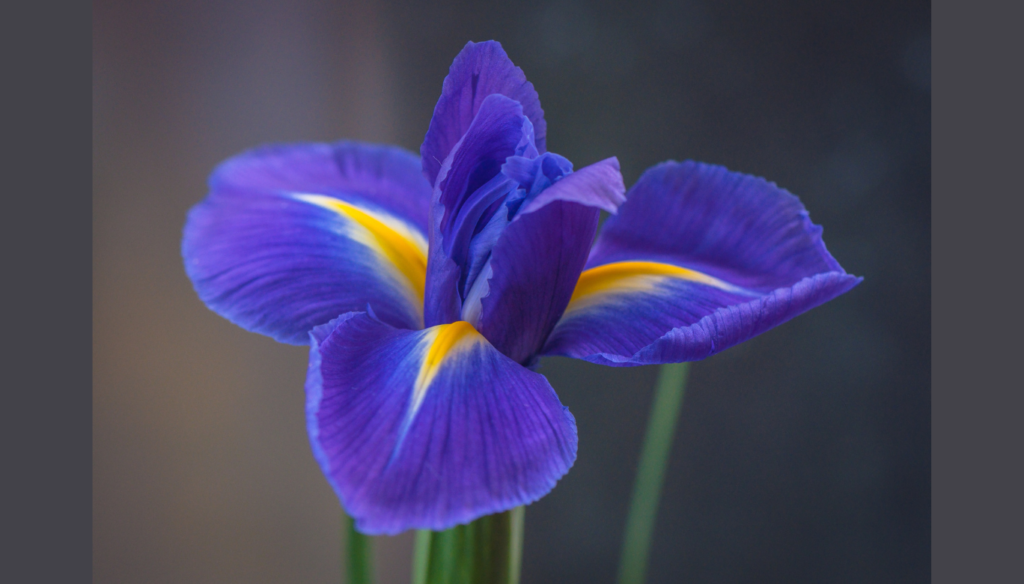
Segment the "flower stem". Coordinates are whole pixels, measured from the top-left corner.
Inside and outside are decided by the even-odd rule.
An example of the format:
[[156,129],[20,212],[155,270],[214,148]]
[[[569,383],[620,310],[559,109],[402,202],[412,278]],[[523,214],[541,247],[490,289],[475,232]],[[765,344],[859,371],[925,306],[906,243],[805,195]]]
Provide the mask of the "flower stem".
[[427,584],[432,535],[434,532],[427,530],[417,530],[415,538],[413,562],[412,571],[413,569],[412,584]]
[[414,551],[412,584],[519,584],[524,518],[524,507],[518,507],[510,511],[483,517],[470,523],[439,532],[424,530],[417,531]]
[[372,584],[374,580],[372,540],[370,536],[365,535],[355,530],[354,522],[347,514],[343,514],[344,530],[346,532],[344,553],[347,557],[347,584]]
[[627,522],[618,575],[618,584],[642,584],[645,579],[652,537],[664,474],[677,421],[681,410],[688,370],[688,363],[662,365],[658,379],[627,518]]
[[522,548],[524,536],[525,522],[525,506],[520,506],[509,511],[511,523],[510,528],[508,579],[508,584],[519,584],[520,579],[522,556]]

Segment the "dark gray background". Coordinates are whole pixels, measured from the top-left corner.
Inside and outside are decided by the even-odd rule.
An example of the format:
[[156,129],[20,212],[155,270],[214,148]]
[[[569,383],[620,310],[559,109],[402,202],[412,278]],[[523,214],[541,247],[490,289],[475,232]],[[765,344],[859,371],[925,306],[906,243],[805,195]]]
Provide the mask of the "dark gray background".
[[[302,416],[306,351],[246,333],[202,307],[184,274],[178,251],[184,212],[205,195],[205,177],[218,161],[260,142],[350,138],[399,144],[417,151],[450,61],[467,40],[498,39],[538,89],[549,126],[549,148],[582,166],[611,155],[619,156],[627,184],[661,160],[692,158],[767,177],[801,197],[838,261],[866,281],[847,295],[694,367],[660,508],[651,565],[650,582],[925,582],[929,576],[929,238],[930,47],[928,3],[686,2],[480,4],[239,2],[94,3],[94,571],[97,582],[225,582],[338,581],[338,505],[309,453]],[[549,496],[528,508],[523,582],[612,582],[626,509],[656,368],[611,369],[555,358],[541,367],[580,424],[580,455],[574,468]],[[409,535],[379,541],[381,582],[407,581]]]

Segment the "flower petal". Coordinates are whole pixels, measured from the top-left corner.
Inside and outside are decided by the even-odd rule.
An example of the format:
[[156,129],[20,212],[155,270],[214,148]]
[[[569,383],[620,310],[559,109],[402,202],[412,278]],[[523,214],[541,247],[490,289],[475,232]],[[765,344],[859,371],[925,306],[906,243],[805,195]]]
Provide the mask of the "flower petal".
[[427,232],[430,192],[430,185],[424,182],[419,161],[413,153],[395,146],[346,141],[341,141],[329,144],[319,143],[272,145],[254,149],[229,159],[220,165],[209,178],[210,191],[229,189],[256,192],[344,193],[415,225],[423,233]]
[[501,200],[514,186],[513,181],[500,176],[500,170],[506,159],[516,153],[524,143],[532,146],[530,121],[523,115],[522,105],[501,95],[492,95],[484,99],[477,115],[466,132],[445,159],[433,191],[433,228],[430,232],[430,256],[427,268],[427,285],[424,322],[429,326],[457,321],[462,304],[460,286],[468,271],[470,241],[477,224],[491,205]]
[[613,212],[624,200],[624,188],[617,159],[610,158],[566,175],[524,205],[499,238],[492,251],[489,263],[466,299],[463,316],[477,325],[479,330],[497,349],[517,362],[525,363],[538,352],[568,303],[577,280],[584,266],[598,223],[600,208]]
[[529,139],[529,121],[524,117],[519,103],[500,95],[492,95],[485,100],[471,126],[442,165],[433,196],[443,209],[440,225],[440,231],[445,251],[457,263],[463,263],[473,230],[488,207],[508,194],[515,185],[513,180],[499,173],[507,158],[516,154],[517,147]]
[[491,94],[500,94],[519,102],[534,127],[536,146],[539,153],[545,152],[546,125],[537,93],[520,68],[514,65],[497,41],[489,41],[480,43],[469,42],[456,57],[443,84],[442,93],[437,103],[426,135],[421,150],[423,172],[430,184],[434,185],[443,162],[468,129],[485,99]]
[[551,335],[542,353],[568,356],[609,365],[634,365],[699,360],[743,341],[852,289],[861,279],[848,275],[824,247],[819,226],[814,225],[797,197],[759,178],[732,172],[722,167],[690,162],[668,162],[649,169],[627,195],[627,202],[605,223],[566,311]]
[[427,245],[425,235],[430,188],[418,171],[419,161],[414,155],[394,147],[344,142],[333,144],[305,144],[265,147],[226,160],[210,177],[210,195],[190,211],[181,246],[186,270],[200,298],[216,312],[244,328],[292,344],[307,344],[309,330],[343,313],[371,306],[382,320],[403,328],[421,328]]
[[468,323],[458,322],[418,331],[398,330],[364,313],[349,313],[311,332],[312,347],[307,385],[307,423],[314,455],[359,531],[370,534],[395,534],[412,528],[440,530],[534,501],[549,492],[575,461],[577,442],[575,422],[542,375],[529,371],[500,354]]

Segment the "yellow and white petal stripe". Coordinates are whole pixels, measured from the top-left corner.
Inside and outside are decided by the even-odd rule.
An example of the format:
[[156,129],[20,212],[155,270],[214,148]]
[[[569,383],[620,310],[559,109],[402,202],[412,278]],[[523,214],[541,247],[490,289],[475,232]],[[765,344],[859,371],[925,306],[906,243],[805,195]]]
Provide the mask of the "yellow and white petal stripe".
[[469,323],[464,321],[458,321],[453,323],[434,326],[427,330],[423,342],[427,347],[414,387],[410,408],[410,418],[414,417],[433,380],[444,363],[457,355],[486,341],[482,335]]
[[382,266],[393,278],[404,286],[410,301],[417,309],[422,319],[422,310],[425,287],[428,243],[423,234],[410,224],[387,213],[359,206],[333,197],[315,194],[293,193],[292,197],[334,212],[343,217],[349,228],[346,235],[376,252]]
[[601,265],[584,271],[579,278],[565,313],[567,315],[573,312],[606,302],[619,295],[640,292],[655,292],[661,283],[672,280],[688,281],[714,287],[729,292],[739,294],[751,294],[744,289],[698,271],[670,264],[650,261],[623,261]]
[[399,438],[395,447],[396,454],[402,443],[402,438],[415,418],[433,382],[442,368],[467,352],[487,342],[485,338],[469,323],[463,320],[448,324],[437,325],[423,331],[417,350],[413,354],[422,356],[414,384],[408,408],[399,432]]

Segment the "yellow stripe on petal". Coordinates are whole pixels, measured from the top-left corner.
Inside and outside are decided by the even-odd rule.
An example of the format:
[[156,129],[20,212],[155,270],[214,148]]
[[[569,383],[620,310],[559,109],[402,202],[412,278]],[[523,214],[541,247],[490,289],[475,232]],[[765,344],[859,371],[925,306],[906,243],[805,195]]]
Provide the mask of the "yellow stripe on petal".
[[483,338],[470,323],[463,321],[458,321],[453,323],[435,326],[429,329],[432,337],[415,385],[417,393],[421,388],[425,392],[434,378],[445,359],[461,350],[483,341]]
[[485,342],[484,338],[470,323],[463,321],[458,321],[453,323],[434,326],[426,330],[423,342],[428,344],[414,387],[407,421],[411,421],[419,408],[429,388],[445,361],[455,355],[480,343]]
[[653,292],[658,284],[670,278],[690,281],[711,286],[732,292],[743,292],[742,289],[703,273],[671,264],[647,261],[625,261],[601,265],[583,272],[578,281],[566,310],[568,312],[592,305],[612,295],[631,292]]
[[403,221],[389,215],[357,206],[333,197],[311,194],[293,194],[295,198],[335,212],[344,217],[357,228],[347,235],[371,248],[380,256],[386,259],[391,268],[407,282],[415,300],[418,310],[422,310],[426,277],[427,253],[427,243],[419,231]]

